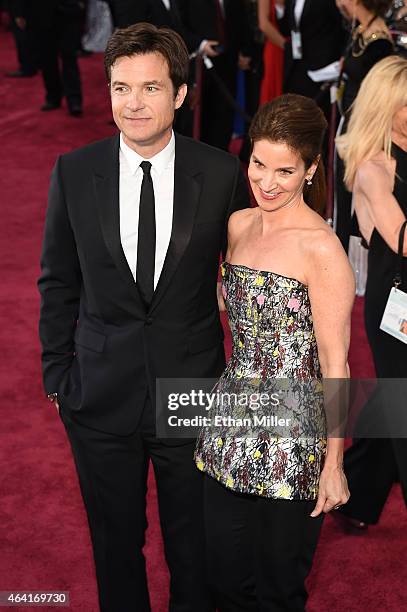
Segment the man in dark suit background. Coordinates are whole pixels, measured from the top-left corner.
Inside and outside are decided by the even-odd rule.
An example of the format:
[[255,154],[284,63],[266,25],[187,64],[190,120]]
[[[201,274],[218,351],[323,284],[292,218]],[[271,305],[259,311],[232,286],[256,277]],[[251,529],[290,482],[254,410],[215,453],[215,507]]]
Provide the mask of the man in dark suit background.
[[155,473],[165,552],[171,576],[169,609],[173,612],[208,612],[213,609],[205,583],[202,511],[202,476],[193,463],[194,444],[186,440],[170,441],[156,439],[154,417],[156,378],[196,378],[220,376],[225,364],[222,332],[216,290],[219,253],[225,242],[227,220],[232,211],[249,206],[247,186],[236,157],[172,133],[173,112],[185,100],[188,71],[188,52],[180,37],[172,30],[157,30],[153,25],[141,24],[114,33],[105,52],[105,66],[110,85],[113,115],[121,134],[59,157],[52,175],[42,254],[39,287],[42,296],[40,322],[44,385],[49,398],[56,402],[71,443],[90,526],[102,612],[146,612],[150,610],[143,549],[146,525],[145,502],[148,464],[151,459]]
[[202,41],[201,37],[188,30],[183,22],[180,8],[179,6],[180,0],[137,0],[137,22],[146,22],[151,23],[158,27],[168,27],[174,30],[184,38],[190,53],[198,49]]
[[[346,42],[347,34],[343,26],[343,19],[337,8],[335,0],[286,0],[285,5],[284,16],[279,22],[281,32],[292,39],[287,42],[285,48],[284,75],[284,91],[304,95],[315,99],[328,116],[330,107],[329,92],[321,95],[321,83],[314,82],[306,73],[310,70],[317,70],[327,66],[341,58]],[[297,36],[300,41],[301,48],[298,55],[293,54],[293,46],[292,42]]]
[[[80,116],[82,112],[82,92],[79,68],[77,58],[77,52],[80,47],[81,26],[86,4],[84,0],[21,0],[13,0],[13,10],[17,20],[25,19],[27,32],[31,45],[36,51],[43,78],[46,94],[45,102],[41,108],[42,111],[51,111],[60,107],[62,98],[66,98],[69,113],[74,116]],[[62,61],[62,72],[59,66],[59,56]]]
[[107,0],[110,6],[115,27],[123,28],[141,22],[146,22],[151,23],[158,27],[168,27],[174,30],[183,37],[190,51],[194,51],[199,46],[201,39],[187,30],[184,26],[178,4],[180,0]]
[[[209,49],[205,50],[205,54],[210,57],[217,75],[233,98],[235,98],[238,66],[239,62],[247,67],[252,46],[247,10],[244,0],[180,0],[179,4],[185,26],[204,41],[210,41]],[[232,133],[235,110],[225,99],[213,77],[211,70],[205,70],[203,83],[202,106],[201,139],[208,144],[227,150]],[[215,46],[215,40],[219,47]]]
[[143,0],[106,0],[111,10],[114,28],[124,28],[143,20],[141,17],[140,4]]
[[[11,71],[6,73],[7,77],[21,78],[34,76],[37,72],[38,66],[38,59],[35,48],[32,43],[27,28],[25,9],[25,4],[21,4],[15,0],[9,0],[5,3],[9,13],[11,29],[15,42],[19,67],[17,70]],[[17,7],[19,15],[15,13]]]

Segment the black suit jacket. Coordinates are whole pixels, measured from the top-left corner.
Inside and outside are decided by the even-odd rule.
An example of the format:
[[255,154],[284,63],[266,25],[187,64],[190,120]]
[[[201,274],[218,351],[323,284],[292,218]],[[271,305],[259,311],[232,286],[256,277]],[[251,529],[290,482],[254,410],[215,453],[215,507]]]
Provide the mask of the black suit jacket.
[[167,10],[162,1],[163,0],[140,0],[140,6],[144,5],[145,21],[152,23],[158,27],[167,27],[171,28],[177,32],[182,36],[191,52],[192,52],[198,49],[202,39],[199,35],[192,32],[186,27],[182,19],[182,14],[177,0],[170,0],[170,10]]
[[42,0],[39,2],[36,0],[10,0],[10,4],[13,16],[17,17],[24,16],[27,20],[27,24],[29,28],[33,27],[36,29],[45,29],[53,27],[58,19],[69,20],[75,20],[79,19],[83,16],[86,0]]
[[[304,8],[299,26],[302,38],[302,49],[304,69],[309,70],[315,70],[323,67],[339,59],[343,52],[347,37],[343,24],[343,19],[337,8],[335,0],[305,0]],[[282,33],[289,36],[297,27],[294,15],[295,0],[286,0],[286,7],[284,19],[278,22]],[[289,79],[290,73],[293,69],[295,61],[292,57],[291,43],[289,41],[286,45],[285,60],[285,80]]]
[[173,224],[171,238],[162,273],[150,308],[146,312],[121,246],[119,223],[119,136],[89,145],[59,158],[52,175],[41,262],[42,272],[38,283],[41,295],[40,331],[44,384],[46,392],[58,392],[61,406],[83,424],[111,433],[126,434],[135,430],[148,394],[154,403],[156,378],[217,377],[224,367],[223,333],[217,305],[216,286],[220,251],[224,245],[228,217],[235,210],[249,206],[247,186],[237,159],[222,151],[177,135],[176,140]]
[[[226,50],[227,54],[236,58],[239,52],[249,55],[251,51],[251,36],[248,21],[248,13],[245,5],[244,0],[224,0],[225,29],[226,41]],[[218,40],[217,19],[215,0],[178,0],[180,10],[182,14],[184,22],[190,31],[196,35],[201,39]]]
[[148,22],[160,27],[168,27],[179,33],[184,39],[190,51],[191,52],[197,49],[202,39],[187,28],[183,22],[180,8],[178,5],[179,0],[170,0],[170,10],[166,9],[162,0],[137,0],[130,2],[119,2],[116,0],[111,0],[110,3],[116,26],[121,27],[126,27],[138,22]]

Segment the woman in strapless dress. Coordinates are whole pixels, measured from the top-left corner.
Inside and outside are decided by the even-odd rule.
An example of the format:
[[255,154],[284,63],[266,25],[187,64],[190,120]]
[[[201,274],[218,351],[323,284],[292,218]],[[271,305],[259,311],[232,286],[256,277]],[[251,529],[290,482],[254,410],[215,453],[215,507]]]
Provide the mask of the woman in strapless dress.
[[[262,423],[257,429],[248,418],[224,420],[219,427],[203,429],[198,439],[195,457],[197,466],[205,475],[205,513],[209,578],[219,612],[290,610],[304,610],[307,597],[304,581],[310,570],[324,514],[347,502],[349,494],[342,467],[343,439],[332,435],[332,416],[327,416],[322,395],[317,389],[323,387],[324,379],[346,379],[350,376],[347,361],[350,332],[350,318],[354,295],[354,277],[340,242],[319,214],[325,201],[325,178],[320,156],[326,125],[323,113],[311,99],[288,93],[261,107],[253,121],[250,131],[253,147],[249,168],[249,180],[259,207],[234,213],[229,220],[227,257],[222,266],[222,292],[233,337],[233,353],[215,391],[222,396],[231,391],[252,396],[254,390],[268,390],[282,379],[289,382],[292,403],[287,403],[291,424],[281,431]],[[241,405],[221,401],[216,407],[217,416],[232,418],[241,413]],[[262,416],[272,415],[274,409],[270,406],[262,410]],[[313,393],[306,392],[310,383],[316,384]]]

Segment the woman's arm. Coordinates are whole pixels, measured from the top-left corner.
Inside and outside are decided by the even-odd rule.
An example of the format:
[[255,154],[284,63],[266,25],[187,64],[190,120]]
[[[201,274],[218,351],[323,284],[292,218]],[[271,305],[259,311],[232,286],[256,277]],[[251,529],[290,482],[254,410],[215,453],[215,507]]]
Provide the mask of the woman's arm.
[[[364,196],[367,208],[370,216],[375,227],[383,239],[394,252],[398,254],[398,246],[400,230],[406,218],[402,210],[392,192],[392,183],[384,161],[366,161],[361,164],[356,174],[355,183],[355,189],[359,190]],[[407,234],[404,240],[403,251],[403,255],[407,257]]]
[[349,368],[347,360],[350,340],[351,315],[355,292],[355,279],[348,259],[338,239],[330,230],[320,229],[310,243],[308,257],[309,267],[306,274],[317,346],[324,384],[328,436],[326,457],[320,480],[318,501],[311,516],[317,516],[322,512],[328,512],[337,505],[345,504],[350,496],[342,467],[344,436],[338,430],[342,430],[346,418],[347,388],[347,380],[350,376]]
[[285,43],[285,39],[279,31],[271,22],[269,18],[270,6],[270,0],[258,0],[258,22],[259,28],[272,43],[280,47],[280,48],[284,48]]
[[[250,213],[251,209],[247,209],[238,210],[231,214],[228,221],[227,234],[227,245],[224,260],[228,262],[230,261],[232,252],[236,242],[241,233],[244,228],[245,221]],[[221,312],[226,311],[226,308],[222,292],[222,282],[217,282],[217,293],[218,307]]]

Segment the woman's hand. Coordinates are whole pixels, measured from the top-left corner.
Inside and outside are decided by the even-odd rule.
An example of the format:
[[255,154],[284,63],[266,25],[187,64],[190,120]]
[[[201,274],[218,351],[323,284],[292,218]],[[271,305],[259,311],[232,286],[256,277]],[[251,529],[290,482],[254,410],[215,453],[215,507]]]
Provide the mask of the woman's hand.
[[325,465],[320,475],[318,500],[314,509],[310,516],[315,517],[319,516],[321,512],[328,513],[337,506],[340,505],[346,504],[350,496],[347,481],[342,466],[334,465]]
[[[259,28],[272,43],[284,49],[286,41],[284,37],[276,27],[271,22],[269,17],[270,9],[270,0],[258,0],[258,24]],[[284,2],[278,1],[275,3],[282,8],[284,7]]]

